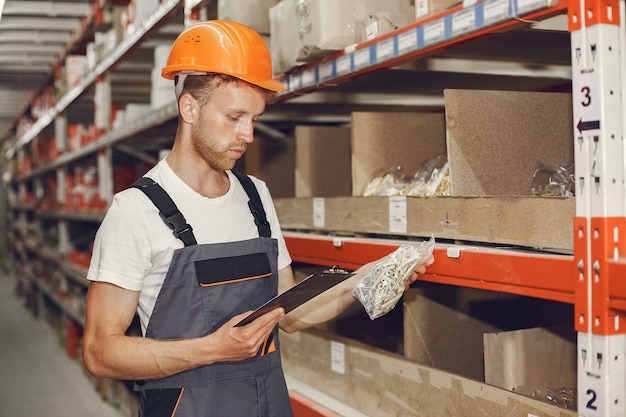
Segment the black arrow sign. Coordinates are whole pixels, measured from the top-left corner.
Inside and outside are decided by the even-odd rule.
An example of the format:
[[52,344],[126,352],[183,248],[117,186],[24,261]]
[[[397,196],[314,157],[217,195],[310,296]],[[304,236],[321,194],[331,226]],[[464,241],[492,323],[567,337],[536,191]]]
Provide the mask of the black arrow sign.
[[577,124],[577,128],[582,134],[582,131],[600,129],[600,120],[588,121],[583,122],[581,118]]

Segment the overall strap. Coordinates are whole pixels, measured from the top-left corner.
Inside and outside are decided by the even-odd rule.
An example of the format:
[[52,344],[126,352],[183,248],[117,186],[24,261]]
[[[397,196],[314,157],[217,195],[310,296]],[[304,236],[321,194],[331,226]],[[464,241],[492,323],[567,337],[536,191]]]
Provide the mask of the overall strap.
[[271,230],[270,225],[266,218],[266,213],[265,211],[256,187],[252,181],[247,175],[239,173],[235,171],[231,171],[239,180],[249,198],[248,205],[253,216],[258,229],[259,235],[261,237],[271,237]]
[[182,240],[185,246],[189,246],[197,244],[192,228],[186,221],[184,217],[165,190],[161,186],[151,179],[147,177],[142,177],[130,186],[136,188],[144,192],[147,196],[159,210],[159,215],[169,228],[173,230],[174,236]]

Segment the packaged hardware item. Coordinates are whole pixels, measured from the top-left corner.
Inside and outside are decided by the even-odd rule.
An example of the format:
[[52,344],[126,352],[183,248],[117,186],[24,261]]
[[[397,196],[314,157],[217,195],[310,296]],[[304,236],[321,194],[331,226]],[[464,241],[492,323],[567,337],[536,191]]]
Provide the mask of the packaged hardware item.
[[367,184],[363,193],[363,196],[391,196],[406,195],[409,184],[409,176],[407,176],[401,166],[395,166],[372,177],[372,178]]
[[446,155],[438,155],[424,163],[413,176],[408,188],[407,195],[423,197],[430,196],[446,196],[450,195],[450,185],[449,164]]
[[419,244],[403,244],[396,250],[375,264],[372,268],[355,286],[352,293],[363,305],[369,317],[373,320],[386,314],[393,309],[401,297],[405,289],[404,284],[419,264],[430,265],[434,262],[433,252],[436,239],[432,237],[428,241],[424,241]]
[[541,160],[536,163],[531,186],[531,194],[537,196],[570,197],[575,195],[575,180],[574,163],[560,165],[558,164],[550,164]]

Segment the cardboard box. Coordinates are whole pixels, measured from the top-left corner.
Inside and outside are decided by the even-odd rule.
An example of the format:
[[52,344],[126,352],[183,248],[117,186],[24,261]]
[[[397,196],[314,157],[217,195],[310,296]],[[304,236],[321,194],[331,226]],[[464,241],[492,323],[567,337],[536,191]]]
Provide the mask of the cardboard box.
[[87,57],[82,55],[67,55],[65,58],[65,66],[66,82],[68,90],[78,86],[82,81],[83,77],[86,72],[87,68]]
[[[536,328],[497,333],[484,334],[485,376],[486,383],[525,395],[544,400],[549,391],[557,391],[564,388],[574,390],[577,386],[577,355],[576,334],[573,328],[569,327]],[[576,402],[573,398],[573,404],[569,404],[569,408],[576,408]]]
[[260,34],[270,34],[269,13],[269,9],[273,6],[277,4],[280,0],[218,0],[217,5],[217,15],[219,20],[229,20],[238,22],[248,26]]
[[415,20],[417,21],[421,20],[450,8],[454,7],[462,3],[462,1],[456,0],[415,0]]
[[[494,196],[490,197],[459,197],[407,198],[407,236],[435,236],[435,238],[472,242],[496,243],[529,247],[573,250],[573,231],[572,222],[575,212],[575,198],[542,198],[515,196]],[[389,197],[335,197],[325,199],[325,218],[323,227],[315,226],[312,199],[275,199],[274,203],[282,226],[287,229],[339,231],[359,235],[364,233],[389,235]]]
[[351,173],[350,128],[346,127],[322,126],[297,126],[295,132],[295,197],[324,197],[347,196],[351,195],[352,186]]
[[248,174],[253,175],[266,182],[271,194],[273,198],[285,198],[289,197],[293,198],[295,194],[294,176],[295,166],[295,146],[293,138],[288,136],[282,137],[278,136],[272,137],[266,136],[257,131],[255,134],[255,141],[249,145],[247,150],[243,158],[237,162],[235,169]]
[[451,196],[517,195],[531,195],[531,186],[536,164],[541,161],[556,165],[572,163],[574,156],[572,101],[571,94],[563,93],[465,90],[444,90],[445,105],[447,153],[450,165]]
[[284,0],[270,8],[269,15],[270,22],[271,50],[275,73],[283,73],[294,67],[303,63],[319,59],[324,56],[343,49],[358,42],[359,37],[358,24],[369,16],[384,13],[414,15],[413,1],[407,0],[344,0],[340,1],[332,0]]
[[[326,333],[315,328],[290,334],[281,332],[281,356],[286,377],[308,385],[368,416],[385,417],[462,416],[473,417],[496,416],[521,417],[535,416],[550,417],[576,417],[576,412],[539,401],[474,380],[413,362],[403,357],[349,339]],[[342,365],[343,372],[337,372],[338,364]]]
[[381,13],[372,14],[357,22],[357,43],[361,43],[375,38],[403,27],[411,23],[411,15],[407,15],[406,13],[401,13],[379,12]]
[[443,114],[437,113],[393,112],[354,112],[352,116],[352,133],[351,138],[352,160],[352,195],[361,196],[366,186],[373,178],[398,166],[408,173],[413,173],[426,161],[446,152],[445,123]]
[[474,301],[486,297],[506,297],[506,295],[462,288],[441,287],[411,288],[404,293],[404,348],[405,356],[413,361],[480,381],[484,380],[483,347],[483,334],[503,330],[472,315],[458,306],[458,297],[472,297]]

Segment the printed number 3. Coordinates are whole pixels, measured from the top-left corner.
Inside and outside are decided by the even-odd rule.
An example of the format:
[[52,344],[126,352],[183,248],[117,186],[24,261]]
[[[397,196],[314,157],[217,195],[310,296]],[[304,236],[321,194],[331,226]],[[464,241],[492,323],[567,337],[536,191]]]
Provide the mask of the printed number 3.
[[586,86],[581,89],[581,91],[584,95],[584,99],[581,104],[585,107],[588,107],[591,103],[590,88]]

